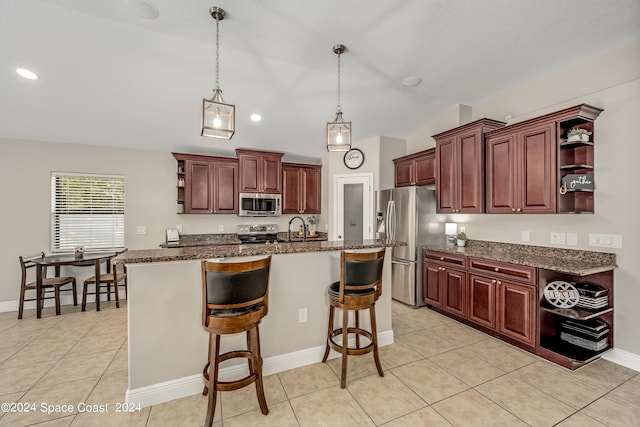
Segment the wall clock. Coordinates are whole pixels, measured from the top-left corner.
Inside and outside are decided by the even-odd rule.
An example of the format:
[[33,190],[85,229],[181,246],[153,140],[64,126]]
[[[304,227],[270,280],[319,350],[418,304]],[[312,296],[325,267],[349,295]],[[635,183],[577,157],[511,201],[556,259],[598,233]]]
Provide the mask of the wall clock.
[[555,307],[564,308],[569,308],[573,307],[577,304],[580,297],[579,292],[573,284],[563,281],[554,281],[547,284],[544,290],[544,295],[547,301]]
[[362,166],[364,162],[364,155],[362,151],[356,148],[353,148],[346,152],[343,160],[346,167],[350,169],[356,169]]

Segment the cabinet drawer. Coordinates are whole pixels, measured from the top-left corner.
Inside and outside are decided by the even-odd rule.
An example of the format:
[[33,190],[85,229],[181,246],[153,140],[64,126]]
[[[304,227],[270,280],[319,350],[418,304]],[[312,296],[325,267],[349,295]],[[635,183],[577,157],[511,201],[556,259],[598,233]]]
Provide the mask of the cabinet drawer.
[[466,257],[463,255],[452,254],[443,252],[428,251],[424,251],[424,260],[429,261],[451,267],[456,267],[462,269],[466,269]]
[[490,273],[491,277],[501,277],[534,285],[535,283],[535,268],[515,264],[492,261],[476,258],[470,258],[469,263],[469,269],[476,272]]

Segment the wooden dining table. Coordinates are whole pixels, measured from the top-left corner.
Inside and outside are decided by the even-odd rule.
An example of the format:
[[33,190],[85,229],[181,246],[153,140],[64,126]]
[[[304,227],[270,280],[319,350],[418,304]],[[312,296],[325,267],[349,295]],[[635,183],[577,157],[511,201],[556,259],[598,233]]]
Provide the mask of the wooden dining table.
[[[95,269],[95,277],[100,278],[101,263],[107,262],[106,273],[110,272],[110,264],[108,261],[115,256],[115,252],[85,252],[82,257],[78,257],[74,254],[54,254],[48,255],[41,259],[34,260],[36,267],[36,317],[41,319],[42,310],[41,303],[42,279],[46,277],[46,269],[51,266],[55,267],[55,273],[56,277],[60,277],[60,266],[73,266],[80,267],[93,266]],[[96,291],[96,310],[100,311],[100,304],[99,295]]]

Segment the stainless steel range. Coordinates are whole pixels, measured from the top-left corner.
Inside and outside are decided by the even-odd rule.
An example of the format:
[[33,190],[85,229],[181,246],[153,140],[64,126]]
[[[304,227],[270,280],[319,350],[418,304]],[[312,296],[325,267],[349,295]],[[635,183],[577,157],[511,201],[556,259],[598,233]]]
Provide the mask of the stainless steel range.
[[277,235],[278,231],[278,226],[275,224],[256,224],[254,225],[237,225],[237,235],[242,244],[258,244],[270,242],[283,242],[286,240],[278,239]]

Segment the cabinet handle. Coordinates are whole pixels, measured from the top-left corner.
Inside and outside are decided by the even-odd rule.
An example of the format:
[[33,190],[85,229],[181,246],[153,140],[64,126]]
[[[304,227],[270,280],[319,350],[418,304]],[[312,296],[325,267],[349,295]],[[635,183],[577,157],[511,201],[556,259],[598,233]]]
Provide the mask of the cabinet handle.
[[517,208],[517,211],[520,212],[521,210],[521,208]]
[[513,213],[514,212],[517,210],[514,208],[511,209]]
[[494,278],[492,281],[492,284],[496,284],[497,282]]
[[444,257],[440,257],[440,260],[443,261],[444,259]]
[[497,282],[498,286],[499,285],[502,283],[499,279]]
[[494,270],[495,272],[499,272],[499,268],[497,267],[495,267]]

